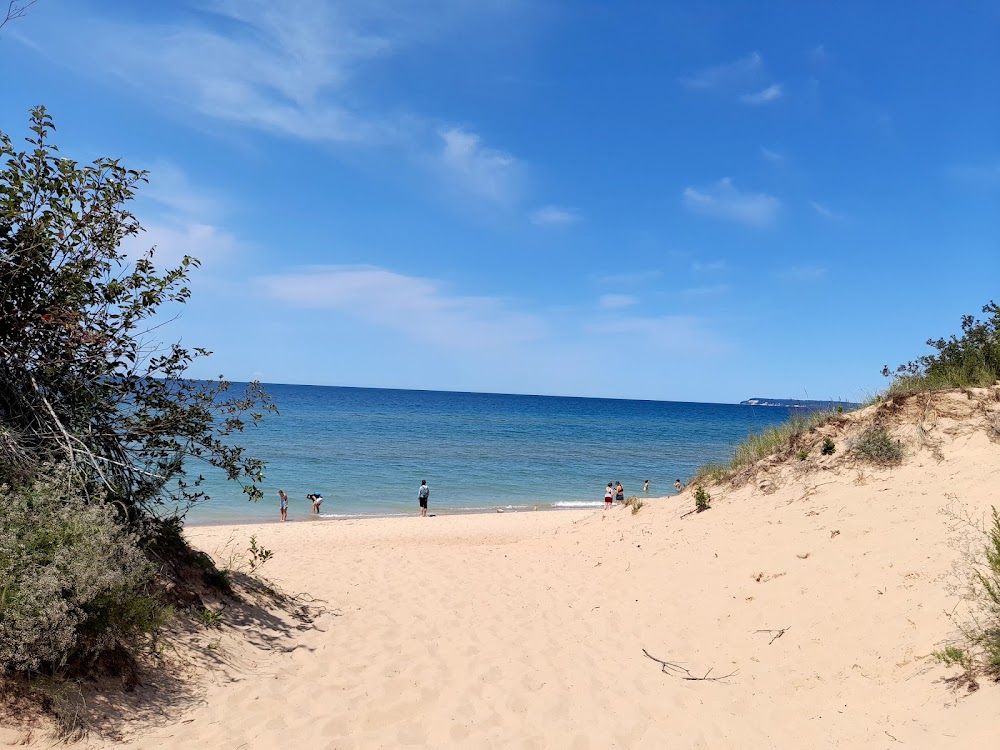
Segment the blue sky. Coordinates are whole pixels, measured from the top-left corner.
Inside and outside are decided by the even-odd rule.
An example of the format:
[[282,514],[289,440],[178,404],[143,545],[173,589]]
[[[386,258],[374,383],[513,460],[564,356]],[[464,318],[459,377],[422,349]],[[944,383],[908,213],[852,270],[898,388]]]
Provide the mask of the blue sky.
[[885,385],[877,371],[925,352],[924,339],[956,331],[960,317],[1000,294],[1000,6],[991,2],[600,2],[544,0],[205,0],[163,3],[86,0],[41,0],[0,32],[0,129],[20,138],[31,106],[44,103],[56,120],[62,152],[82,160],[108,154],[152,173],[136,209],[164,264],[188,252],[204,261],[193,282],[194,297],[163,335],[215,351],[192,374],[279,382],[733,402],[747,397],[860,398]]

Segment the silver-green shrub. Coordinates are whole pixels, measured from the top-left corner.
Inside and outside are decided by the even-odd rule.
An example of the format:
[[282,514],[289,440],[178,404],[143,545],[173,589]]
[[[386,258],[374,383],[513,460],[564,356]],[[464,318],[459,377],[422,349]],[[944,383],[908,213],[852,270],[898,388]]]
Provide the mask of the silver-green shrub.
[[115,507],[96,497],[87,501],[67,470],[54,470],[23,490],[0,485],[0,673],[59,669],[75,661],[89,661],[120,646],[133,645],[139,636],[157,626],[162,610],[155,597],[146,591],[154,570],[138,545],[138,537],[124,530],[115,517]]

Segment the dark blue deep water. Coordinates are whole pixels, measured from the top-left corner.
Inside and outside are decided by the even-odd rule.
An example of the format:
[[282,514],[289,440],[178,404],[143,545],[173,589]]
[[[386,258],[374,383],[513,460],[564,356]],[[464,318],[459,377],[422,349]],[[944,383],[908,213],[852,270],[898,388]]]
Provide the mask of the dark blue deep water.
[[239,486],[212,475],[206,484],[212,499],[188,511],[189,521],[210,522],[277,518],[277,489],[284,489],[290,497],[290,521],[307,518],[310,506],[304,495],[318,490],[323,496],[322,515],[333,517],[416,513],[417,488],[422,478],[431,486],[431,513],[507,508],[602,506],[605,483],[621,480],[627,495],[642,494],[642,481],[650,479],[650,497],[671,493],[675,477],[685,481],[701,463],[728,460],[734,446],[751,432],[788,419],[789,408],[721,404],[283,385],[267,385],[281,413],[236,438],[251,454],[268,462],[264,501],[247,502]]

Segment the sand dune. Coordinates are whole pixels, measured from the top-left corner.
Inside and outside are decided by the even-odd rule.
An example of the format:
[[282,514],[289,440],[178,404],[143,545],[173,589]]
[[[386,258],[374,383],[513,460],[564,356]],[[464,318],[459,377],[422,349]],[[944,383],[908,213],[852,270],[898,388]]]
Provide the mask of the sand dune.
[[[903,466],[883,470],[856,463],[847,453],[848,438],[872,413],[853,415],[815,435],[837,434],[839,451],[830,457],[764,462],[741,488],[715,487],[710,511],[684,516],[693,506],[692,494],[650,500],[640,512],[551,512],[191,528],[188,535],[200,547],[222,558],[253,535],[276,554],[262,571],[288,591],[310,593],[327,607],[314,623],[271,628],[272,640],[246,641],[244,629],[231,624],[196,636],[221,654],[219,667],[190,675],[195,694],[159,722],[129,726],[122,747],[137,748],[750,748],[907,748],[996,747],[1000,741],[1000,686],[986,683],[976,692],[957,691],[943,680],[955,673],[928,657],[955,633],[947,615],[959,603],[947,584],[958,553],[945,507],[963,507],[977,514],[1000,502],[1000,448],[988,429],[999,405],[993,393],[939,397],[931,406],[912,400],[895,419],[895,432],[907,440],[909,455]],[[665,672],[643,653],[684,665],[693,675],[732,676],[722,681],[691,681]]]

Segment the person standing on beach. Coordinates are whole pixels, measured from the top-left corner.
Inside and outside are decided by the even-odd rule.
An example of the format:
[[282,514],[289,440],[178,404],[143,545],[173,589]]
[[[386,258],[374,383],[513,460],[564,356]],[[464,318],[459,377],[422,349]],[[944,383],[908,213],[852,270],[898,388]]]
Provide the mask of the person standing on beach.
[[613,490],[613,486],[610,481],[607,485],[605,492],[605,509],[610,509],[612,506],[613,497],[614,493]]
[[426,480],[421,480],[421,484],[418,491],[418,499],[420,510],[420,516],[425,517],[427,516],[429,489]]
[[616,483],[615,491],[616,497],[616,503],[621,506],[624,502],[624,490],[623,486],[620,481]]
[[643,490],[645,494],[648,494],[649,488],[649,484],[650,480],[648,479],[644,481],[644,483]]
[[683,486],[681,482],[678,477],[675,481],[674,485],[675,489],[678,493],[682,491],[683,487]]
[[288,497],[286,493],[279,489],[278,494],[280,502],[280,521],[285,522],[287,518],[288,504]]

